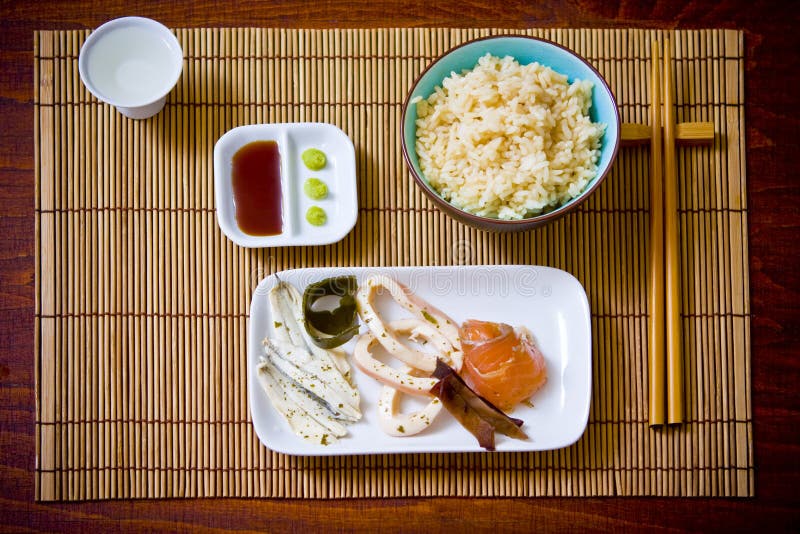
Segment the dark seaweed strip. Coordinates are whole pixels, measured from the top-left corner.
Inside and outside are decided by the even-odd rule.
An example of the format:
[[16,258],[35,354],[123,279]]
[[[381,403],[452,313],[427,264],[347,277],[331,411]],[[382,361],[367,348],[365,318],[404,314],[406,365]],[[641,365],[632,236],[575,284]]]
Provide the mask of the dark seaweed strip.
[[[358,331],[357,313],[355,295],[357,288],[357,281],[353,275],[328,278],[308,286],[305,290],[303,296],[303,312],[305,320],[305,327],[312,340],[316,345],[326,349],[334,348],[345,343],[355,335]],[[334,310],[314,310],[313,306],[318,300],[328,296],[340,297],[338,305]]]
[[527,439],[527,435],[520,428],[524,421],[509,417],[487,400],[480,396],[471,389],[467,385],[455,371],[441,360],[437,358],[437,366],[432,376],[440,380],[430,390],[431,394],[440,399],[447,410],[471,433],[477,438],[480,446],[489,451],[494,451],[494,432],[499,432],[507,436],[518,439]]

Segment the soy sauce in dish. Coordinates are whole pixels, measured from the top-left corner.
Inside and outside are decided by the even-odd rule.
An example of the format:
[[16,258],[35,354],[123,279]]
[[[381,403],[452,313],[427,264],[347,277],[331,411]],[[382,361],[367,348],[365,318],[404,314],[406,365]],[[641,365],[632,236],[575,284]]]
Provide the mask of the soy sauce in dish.
[[255,141],[245,145],[236,152],[232,161],[232,180],[236,217],[239,228],[246,234],[257,236],[277,235],[282,233],[282,199],[280,165],[280,156],[277,141]]

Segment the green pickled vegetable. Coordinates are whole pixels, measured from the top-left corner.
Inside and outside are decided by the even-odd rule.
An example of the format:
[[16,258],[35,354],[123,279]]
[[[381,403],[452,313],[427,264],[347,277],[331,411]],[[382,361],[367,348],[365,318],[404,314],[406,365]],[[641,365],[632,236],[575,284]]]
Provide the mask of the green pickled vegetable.
[[313,171],[318,171],[325,167],[326,163],[326,155],[320,150],[313,148],[309,148],[302,153],[301,157],[303,162],[307,168]]
[[[355,296],[358,286],[354,276],[340,276],[325,279],[319,282],[309,285],[305,290],[303,296],[303,311],[305,319],[305,328],[314,343],[321,348],[329,349],[340,346],[352,338],[358,331],[359,327],[358,323]],[[331,296],[339,297],[338,306],[331,310],[318,310],[313,307],[320,299]]]
[[327,221],[327,215],[325,211],[321,208],[317,206],[313,206],[307,210],[306,215],[306,220],[311,224],[315,226],[320,226],[324,225]]
[[314,200],[321,200],[327,197],[328,193],[328,188],[325,182],[317,178],[308,178],[304,184],[304,193],[310,198]]

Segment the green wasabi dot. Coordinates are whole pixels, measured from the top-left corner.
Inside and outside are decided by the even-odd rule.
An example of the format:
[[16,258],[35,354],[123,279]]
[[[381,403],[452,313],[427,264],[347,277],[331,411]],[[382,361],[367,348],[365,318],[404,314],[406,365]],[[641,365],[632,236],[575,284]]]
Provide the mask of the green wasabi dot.
[[326,161],[326,155],[321,151],[315,148],[311,148],[304,151],[301,156],[303,162],[308,169],[315,171],[320,170],[325,167]]
[[306,220],[311,224],[315,226],[321,226],[325,224],[327,220],[327,216],[325,211],[321,208],[317,206],[313,206],[309,208],[306,214]]
[[326,198],[328,194],[328,188],[325,182],[317,178],[308,178],[304,184],[304,193],[310,198],[314,200],[320,200]]

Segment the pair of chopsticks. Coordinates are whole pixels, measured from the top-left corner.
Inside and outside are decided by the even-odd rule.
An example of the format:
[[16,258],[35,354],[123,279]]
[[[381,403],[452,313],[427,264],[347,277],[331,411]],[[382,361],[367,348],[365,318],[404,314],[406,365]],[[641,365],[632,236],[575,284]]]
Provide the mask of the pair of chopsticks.
[[[658,41],[653,43],[651,49],[651,158],[650,191],[651,224],[650,229],[650,276],[648,282],[648,298],[650,305],[648,325],[649,391],[649,425],[662,425],[665,421],[665,398],[666,402],[666,422],[672,424],[683,422],[684,407],[679,278],[680,269],[678,227],[678,190],[676,160],[676,126],[674,106],[675,91],[671,68],[671,52],[668,40],[664,46],[663,73],[660,68]],[[663,140],[661,109],[663,92]]]
[[[620,138],[624,145],[650,144],[650,276],[647,289],[650,312],[648,316],[648,351],[649,413],[651,426],[683,422],[683,363],[681,351],[681,327],[679,283],[680,265],[678,246],[678,178],[675,144],[705,144],[714,142],[714,124],[709,122],[675,122],[675,87],[672,76],[672,57],[668,40],[664,47],[663,74],[659,54],[660,44],[654,40],[651,50],[652,57],[650,76],[650,125],[634,123],[623,123],[620,128]],[[663,127],[661,115],[662,93],[664,110]]]

